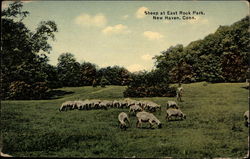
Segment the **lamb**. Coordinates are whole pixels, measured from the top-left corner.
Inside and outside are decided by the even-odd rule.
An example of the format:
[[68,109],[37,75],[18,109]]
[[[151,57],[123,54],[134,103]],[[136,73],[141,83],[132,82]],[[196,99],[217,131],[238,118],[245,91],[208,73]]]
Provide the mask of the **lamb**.
[[118,116],[118,120],[120,124],[120,128],[123,129],[127,130],[125,129],[127,128],[126,121],[127,121],[129,125],[130,121],[127,114],[125,112],[121,112]]
[[179,108],[176,102],[174,101],[168,101],[167,104],[167,109],[170,108],[172,108],[179,109]]
[[129,112],[136,113],[142,111],[142,109],[139,105],[133,104],[135,105],[131,105],[129,109]]
[[150,113],[143,111],[142,112],[138,112],[136,115],[137,119],[137,125],[136,125],[138,129],[139,125],[143,126],[142,125],[142,122],[149,122],[150,124],[151,129],[154,123],[159,126],[157,127],[159,128],[163,127],[162,126],[161,122],[151,113]]
[[167,111],[166,119],[168,120],[172,117],[174,116],[175,118],[179,117],[182,119],[180,120],[186,119],[186,115],[179,109],[175,109],[171,108],[169,109],[167,109],[166,113]]
[[245,123],[245,124],[248,128],[250,124],[249,117],[249,110],[244,113]]

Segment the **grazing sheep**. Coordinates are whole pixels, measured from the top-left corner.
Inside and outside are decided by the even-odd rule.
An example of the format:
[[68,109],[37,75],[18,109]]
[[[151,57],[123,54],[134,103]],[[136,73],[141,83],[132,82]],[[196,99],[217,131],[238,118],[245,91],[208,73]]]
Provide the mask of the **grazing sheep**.
[[154,112],[158,109],[161,110],[161,106],[151,101],[150,101],[146,103],[146,106],[144,106],[144,109],[150,111],[150,112]]
[[176,117],[174,118],[180,117],[182,119],[186,119],[186,115],[183,113],[182,112],[180,109],[176,109],[170,108],[171,109],[167,109],[166,113],[167,111],[166,119],[168,120],[172,117]]
[[127,121],[129,125],[130,122],[128,116],[125,112],[121,112],[118,116],[118,120],[120,124],[120,128],[123,129],[127,130],[125,129],[127,128],[126,121]]
[[129,112],[131,112],[135,114],[136,113],[142,111],[142,108],[138,105],[131,105],[129,109]]
[[107,109],[109,105],[109,101],[102,101],[101,103],[100,101],[98,108],[107,110]]
[[142,122],[149,122],[150,124],[151,129],[154,123],[158,125],[158,128],[161,128],[162,126],[161,122],[151,113],[150,113],[143,111],[142,112],[138,112],[136,115],[137,119],[137,125],[135,126],[139,127],[139,125],[142,126]]
[[100,103],[105,103],[106,107],[113,107],[113,102],[108,100],[104,100]]
[[83,109],[87,110],[88,108],[88,100],[83,100],[85,101],[78,101],[76,102],[76,106],[78,110],[83,110]]
[[114,100],[112,104],[112,107],[119,108],[120,106],[120,102],[118,100]]
[[97,99],[91,99],[93,100],[89,100],[90,109],[98,109],[99,107],[99,103],[100,105],[101,100]]
[[139,101],[139,105],[141,106],[143,110],[147,109],[148,105],[149,102],[150,104],[150,101],[146,100],[142,100],[144,101]]
[[182,99],[181,99],[183,92],[183,86],[182,88],[180,83],[179,86],[177,89],[176,93],[177,101],[183,102],[182,101]]
[[67,101],[63,103],[62,103],[61,107],[59,109],[60,113],[62,111],[65,111],[73,109],[74,102],[72,101]]
[[123,100],[121,100],[119,101],[120,105],[119,103],[119,108],[126,108],[127,106],[127,101]]
[[250,124],[249,119],[249,110],[244,113],[245,123],[245,124],[248,128]]
[[167,109],[170,108],[172,108],[179,109],[179,108],[176,102],[174,101],[168,101],[167,104]]

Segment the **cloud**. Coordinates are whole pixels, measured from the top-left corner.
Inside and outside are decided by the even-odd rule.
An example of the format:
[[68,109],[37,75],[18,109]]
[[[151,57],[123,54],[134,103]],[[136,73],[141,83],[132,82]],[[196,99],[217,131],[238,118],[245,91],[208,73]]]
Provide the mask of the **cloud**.
[[135,15],[136,15],[136,18],[141,19],[145,17],[146,16],[144,12],[147,11],[149,11],[149,9],[145,7],[140,7],[137,11]]
[[83,13],[83,14],[80,15],[75,18],[75,23],[82,26],[89,26],[87,27],[91,26],[102,27],[106,25],[107,21],[106,17],[102,14],[101,13],[96,15],[91,15]]
[[105,34],[125,34],[130,33],[130,31],[127,26],[120,24],[113,26],[109,26],[103,29],[102,32]]
[[131,64],[133,65],[129,65],[127,68],[130,72],[134,72],[144,70],[144,67],[142,65],[136,64]]
[[158,40],[164,37],[163,35],[157,32],[147,31],[146,30],[143,34],[143,36],[150,40]]
[[154,56],[147,54],[145,54],[141,56],[141,59],[145,60],[143,61],[148,61],[152,60],[152,57]]

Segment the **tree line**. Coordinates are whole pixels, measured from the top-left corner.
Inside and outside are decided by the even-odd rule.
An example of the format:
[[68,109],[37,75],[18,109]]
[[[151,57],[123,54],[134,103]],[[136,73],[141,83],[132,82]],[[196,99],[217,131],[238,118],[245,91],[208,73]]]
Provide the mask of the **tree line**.
[[1,94],[0,92],[1,99],[41,99],[46,98],[46,94],[50,89],[68,86],[89,86],[93,85],[95,87],[99,85],[103,87],[106,85],[126,85],[130,82],[131,73],[125,68],[117,66],[102,68],[98,68],[98,66],[89,62],[85,62],[81,63],[77,62],[73,54],[71,53],[62,53],[59,57],[57,66],[50,65],[48,55],[51,52],[52,48],[48,42],[49,39],[55,40],[55,34],[58,30],[56,23],[53,21],[43,21],[39,23],[35,31],[32,31],[24,25],[23,21],[30,13],[26,11],[22,11],[22,2],[15,2],[10,4],[8,8],[2,11],[2,18],[1,61]]
[[155,61],[155,69],[151,72],[139,74],[138,76],[135,76],[124,93],[125,96],[136,96],[140,97],[147,96],[175,96],[175,88],[168,87],[170,83],[187,83],[205,81],[214,83],[217,82],[244,82],[250,78],[250,71],[249,67],[250,61],[249,51],[250,49],[249,26],[249,16],[246,17],[235,23],[230,26],[220,26],[215,33],[210,34],[203,39],[192,42],[185,47],[180,44],[169,47],[166,51],[162,51],[160,55],[154,57]]
[[1,91],[0,93],[1,99],[45,99],[48,91],[55,88],[66,87],[91,86],[95,87],[100,86],[104,87],[107,85],[117,85],[128,86],[124,92],[124,97],[132,97],[175,96],[175,88],[170,86],[171,83],[186,83],[203,81],[214,82],[241,82],[248,78],[250,73],[249,66],[249,16],[246,17],[230,26],[220,26],[215,33],[210,34],[201,40],[194,41],[184,47],[180,44],[169,47],[166,51],[162,51],[160,55],[154,57],[155,63],[155,69],[148,71],[144,71],[132,73],[123,67],[116,66],[101,68],[94,64],[89,62],[78,63],[72,53],[63,53],[59,56],[57,66],[49,65],[49,59],[47,55],[51,52],[52,48],[48,42],[49,39],[55,40],[55,33],[59,31],[54,21],[43,21],[39,23],[35,31],[31,31],[25,25],[22,20],[30,14],[26,11],[22,11],[22,2],[13,2],[10,6],[2,11],[1,67]]

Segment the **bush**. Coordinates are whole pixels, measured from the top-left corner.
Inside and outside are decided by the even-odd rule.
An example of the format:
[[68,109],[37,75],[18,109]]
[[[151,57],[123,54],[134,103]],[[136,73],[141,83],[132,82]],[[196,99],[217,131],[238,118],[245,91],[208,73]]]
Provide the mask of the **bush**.
[[13,83],[12,81],[9,87],[9,98],[12,99],[26,99],[30,96],[31,90],[31,86],[23,81],[14,81]]
[[36,82],[32,84],[28,84],[23,81],[14,81],[13,83],[12,81],[9,87],[8,98],[11,99],[41,99],[45,97],[47,92],[48,88],[45,82]]
[[172,97],[176,96],[176,89],[175,87],[161,86],[144,86],[140,87],[128,87],[123,93],[124,97],[158,97]]

